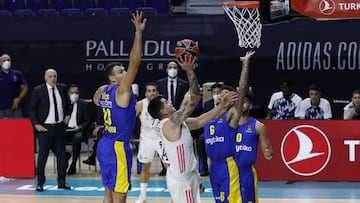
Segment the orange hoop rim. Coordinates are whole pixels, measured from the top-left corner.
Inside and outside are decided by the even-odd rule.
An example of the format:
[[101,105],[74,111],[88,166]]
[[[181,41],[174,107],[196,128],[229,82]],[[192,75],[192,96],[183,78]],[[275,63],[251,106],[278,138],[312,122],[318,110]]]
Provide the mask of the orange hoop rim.
[[225,2],[224,1],[223,6],[230,7],[234,7],[234,6],[238,8],[259,8],[259,1],[234,1],[230,2]]

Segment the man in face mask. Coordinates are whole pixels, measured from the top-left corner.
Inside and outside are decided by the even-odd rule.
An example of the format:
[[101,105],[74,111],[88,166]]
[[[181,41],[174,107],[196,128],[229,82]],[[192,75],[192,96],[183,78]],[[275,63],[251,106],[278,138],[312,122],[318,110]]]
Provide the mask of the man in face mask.
[[1,67],[0,76],[0,118],[18,118],[22,117],[22,112],[19,106],[20,102],[24,99],[27,94],[28,90],[28,86],[24,77],[21,71],[11,69],[11,60],[10,55],[4,54],[0,58],[0,63]]
[[72,162],[67,172],[68,175],[72,175],[76,173],[76,163],[80,155],[81,146],[81,142],[87,139],[86,132],[90,122],[90,117],[88,113],[89,111],[87,107],[87,102],[84,100],[79,98],[79,87],[75,84],[71,84],[68,91],[68,95],[71,102],[72,111],[69,122],[67,126],[67,142],[72,142],[72,154],[67,154],[68,160],[72,155]]

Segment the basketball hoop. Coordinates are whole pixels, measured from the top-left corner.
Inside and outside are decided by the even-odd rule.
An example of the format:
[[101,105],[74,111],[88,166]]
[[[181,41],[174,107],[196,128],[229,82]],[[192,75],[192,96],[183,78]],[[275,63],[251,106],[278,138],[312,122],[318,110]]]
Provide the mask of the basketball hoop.
[[237,46],[247,48],[249,47],[252,48],[256,47],[259,48],[261,43],[261,32],[262,26],[260,22],[259,3],[258,1],[238,1],[234,2],[224,2],[223,5],[224,10],[234,24],[237,31],[239,41]]

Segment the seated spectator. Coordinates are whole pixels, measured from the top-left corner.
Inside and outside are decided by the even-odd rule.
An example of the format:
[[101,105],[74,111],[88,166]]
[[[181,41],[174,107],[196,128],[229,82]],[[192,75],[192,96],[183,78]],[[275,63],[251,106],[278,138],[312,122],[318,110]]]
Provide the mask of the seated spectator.
[[302,100],[302,98],[294,92],[293,91],[293,82],[290,80],[284,80],[283,82],[282,80],[280,87],[280,91],[273,93],[270,99],[268,106],[268,114],[266,118],[268,119],[279,120],[288,120],[295,119],[295,110],[297,106]]
[[357,89],[352,92],[352,101],[344,107],[343,119],[346,120],[360,120],[360,90]]
[[319,120],[330,119],[332,118],[332,114],[330,102],[324,98],[321,98],[321,92],[317,84],[311,84],[309,88],[309,97],[303,100],[297,107],[295,113],[295,117],[300,119]]
[[90,118],[88,114],[87,102],[79,98],[80,93],[78,85],[72,84],[69,88],[68,93],[71,103],[72,111],[69,122],[67,126],[66,133],[67,141],[72,141],[72,162],[67,172],[68,175],[72,175],[76,173],[76,163],[80,155],[81,146],[81,142],[86,139],[87,134],[86,134],[88,126],[90,122]]

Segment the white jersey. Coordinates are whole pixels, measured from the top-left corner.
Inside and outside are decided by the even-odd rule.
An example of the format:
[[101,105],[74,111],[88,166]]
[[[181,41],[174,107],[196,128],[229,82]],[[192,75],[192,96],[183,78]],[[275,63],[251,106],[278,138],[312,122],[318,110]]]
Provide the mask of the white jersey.
[[330,119],[332,118],[332,114],[330,102],[324,98],[320,98],[320,101],[318,106],[312,106],[310,98],[307,98],[300,102],[295,111],[295,118],[302,117],[306,119],[319,120],[326,119]]
[[142,108],[141,113],[139,117],[141,122],[141,125],[140,136],[152,138],[160,138],[158,134],[154,131],[153,127],[155,120],[155,119],[151,117],[151,116],[148,112],[148,106],[149,102],[147,98],[145,98],[141,100],[142,104]]
[[[167,170],[167,175],[176,180],[181,181],[188,180],[190,175],[192,175],[194,171],[198,171],[198,165],[197,160],[195,156],[193,142],[190,131],[185,122],[183,122],[181,132],[181,136],[179,140],[172,142],[168,141],[161,130],[160,131],[162,137],[163,143],[167,156],[169,162],[169,166]],[[159,130],[162,129],[164,124],[168,119],[165,119],[160,122]]]

